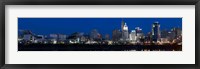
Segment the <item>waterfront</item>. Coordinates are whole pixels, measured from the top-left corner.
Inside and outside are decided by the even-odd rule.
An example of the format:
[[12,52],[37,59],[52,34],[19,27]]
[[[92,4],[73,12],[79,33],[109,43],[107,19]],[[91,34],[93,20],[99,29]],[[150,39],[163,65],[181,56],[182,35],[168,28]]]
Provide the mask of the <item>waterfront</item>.
[[[182,51],[182,18],[19,18],[18,39],[18,51]],[[39,27],[40,25],[40,29],[34,30]],[[167,24],[172,23],[169,25]],[[89,23],[87,22],[90,21]],[[48,25],[51,24],[53,25]]]
[[182,51],[182,45],[88,45],[72,44],[29,44],[25,45],[23,44],[19,44],[18,47],[18,51]]

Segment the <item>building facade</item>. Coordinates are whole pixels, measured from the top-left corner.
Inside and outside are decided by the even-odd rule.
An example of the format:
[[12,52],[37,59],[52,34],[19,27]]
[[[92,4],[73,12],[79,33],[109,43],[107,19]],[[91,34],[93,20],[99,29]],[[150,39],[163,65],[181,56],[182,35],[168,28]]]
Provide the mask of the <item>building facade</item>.
[[161,34],[160,33],[160,26],[159,21],[158,23],[157,21],[153,23],[152,28],[152,41],[155,42],[160,41]]
[[129,40],[129,36],[128,27],[126,23],[125,24],[122,30],[123,30],[122,33],[122,40],[124,41],[128,41]]
[[135,29],[136,35],[136,42],[139,43],[140,43],[143,36],[144,35],[141,28],[140,27],[136,27]]
[[112,35],[112,40],[115,41],[119,41],[122,36],[121,34],[123,34],[119,31],[121,30],[113,30]]
[[136,31],[134,30],[132,30],[129,36],[131,42],[136,42]]

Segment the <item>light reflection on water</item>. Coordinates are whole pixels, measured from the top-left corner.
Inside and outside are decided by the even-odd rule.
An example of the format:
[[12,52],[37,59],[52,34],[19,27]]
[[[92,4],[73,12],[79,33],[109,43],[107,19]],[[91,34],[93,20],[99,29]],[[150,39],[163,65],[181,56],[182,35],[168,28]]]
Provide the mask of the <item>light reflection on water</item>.
[[[174,50],[174,49],[173,50],[161,50],[162,49],[150,50],[150,49],[142,49],[142,50],[136,50],[134,49],[134,50],[123,50],[123,51],[179,51],[179,50]],[[180,51],[181,51],[181,50]]]

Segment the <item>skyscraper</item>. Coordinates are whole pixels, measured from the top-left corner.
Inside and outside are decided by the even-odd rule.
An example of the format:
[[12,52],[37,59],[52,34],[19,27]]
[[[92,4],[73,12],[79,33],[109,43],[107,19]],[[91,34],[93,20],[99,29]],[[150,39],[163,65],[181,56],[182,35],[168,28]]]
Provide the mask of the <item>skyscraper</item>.
[[182,32],[180,28],[174,28],[171,30],[175,35],[174,39],[175,38],[177,38],[182,35]]
[[115,41],[119,41],[122,35],[121,36],[122,32],[121,34],[120,30],[115,30],[117,29],[113,30],[112,35],[112,40]]
[[134,30],[132,30],[129,36],[130,40],[130,41],[135,42],[136,40],[136,31]]
[[152,40],[155,42],[159,41],[161,36],[160,31],[160,25],[158,21],[157,21],[153,23],[152,28]]
[[162,30],[161,33],[161,38],[167,38],[168,36],[169,35],[167,30]]
[[129,38],[128,27],[126,23],[125,24],[122,31],[122,37],[123,41],[125,41],[129,40]]
[[105,35],[105,40],[110,40],[110,35],[108,34]]
[[135,29],[136,35],[136,42],[138,43],[142,42],[140,40],[142,39],[143,35],[142,29],[140,27],[136,27]]
[[123,19],[122,18],[121,29],[123,33],[123,30],[125,23]]
[[90,34],[90,39],[92,40],[96,40],[94,41],[101,39],[101,33],[100,35],[96,29],[93,29]]
[[148,43],[152,42],[152,32],[148,32],[146,37],[146,41],[150,42]]

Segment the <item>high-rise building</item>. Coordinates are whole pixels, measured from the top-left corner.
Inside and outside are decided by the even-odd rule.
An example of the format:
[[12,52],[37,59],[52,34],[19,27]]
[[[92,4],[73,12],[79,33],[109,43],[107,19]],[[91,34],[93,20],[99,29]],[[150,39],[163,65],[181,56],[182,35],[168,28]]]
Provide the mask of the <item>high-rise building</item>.
[[160,31],[160,25],[158,21],[157,21],[153,23],[152,28],[152,38],[153,42],[155,42],[159,41],[161,36]]
[[173,38],[177,38],[182,35],[182,30],[179,28],[174,28],[171,30],[175,35],[175,37]]
[[152,42],[152,37],[151,39],[152,35],[152,32],[148,32],[145,40],[150,43]]
[[123,19],[122,18],[121,26],[121,30],[123,33],[123,30],[125,23]]
[[140,27],[136,27],[135,29],[136,33],[137,36],[139,34],[142,33],[142,29]]
[[115,41],[119,41],[122,35],[121,36],[122,32],[121,34],[120,30],[113,30],[112,35],[112,40]]
[[142,39],[144,35],[141,28],[140,27],[136,27],[135,29],[136,35],[136,41],[137,43],[142,42],[140,40]]
[[123,28],[122,35],[123,42],[124,41],[130,40],[129,39],[128,27],[126,23],[125,24]]
[[90,40],[100,40],[101,38],[101,33],[100,35],[96,29],[93,29],[90,34]]
[[160,41],[163,43],[168,43],[170,39],[170,35],[171,33],[170,32],[166,30],[162,30],[161,32],[161,36]]
[[135,42],[136,40],[136,31],[134,30],[132,30],[129,36],[130,40],[130,41]]
[[169,35],[167,30],[162,30],[161,33],[161,38],[167,38]]
[[167,37],[170,42],[172,42],[175,37],[175,32],[171,31],[168,32],[168,37]]
[[105,35],[105,40],[110,40],[110,35],[108,34]]

